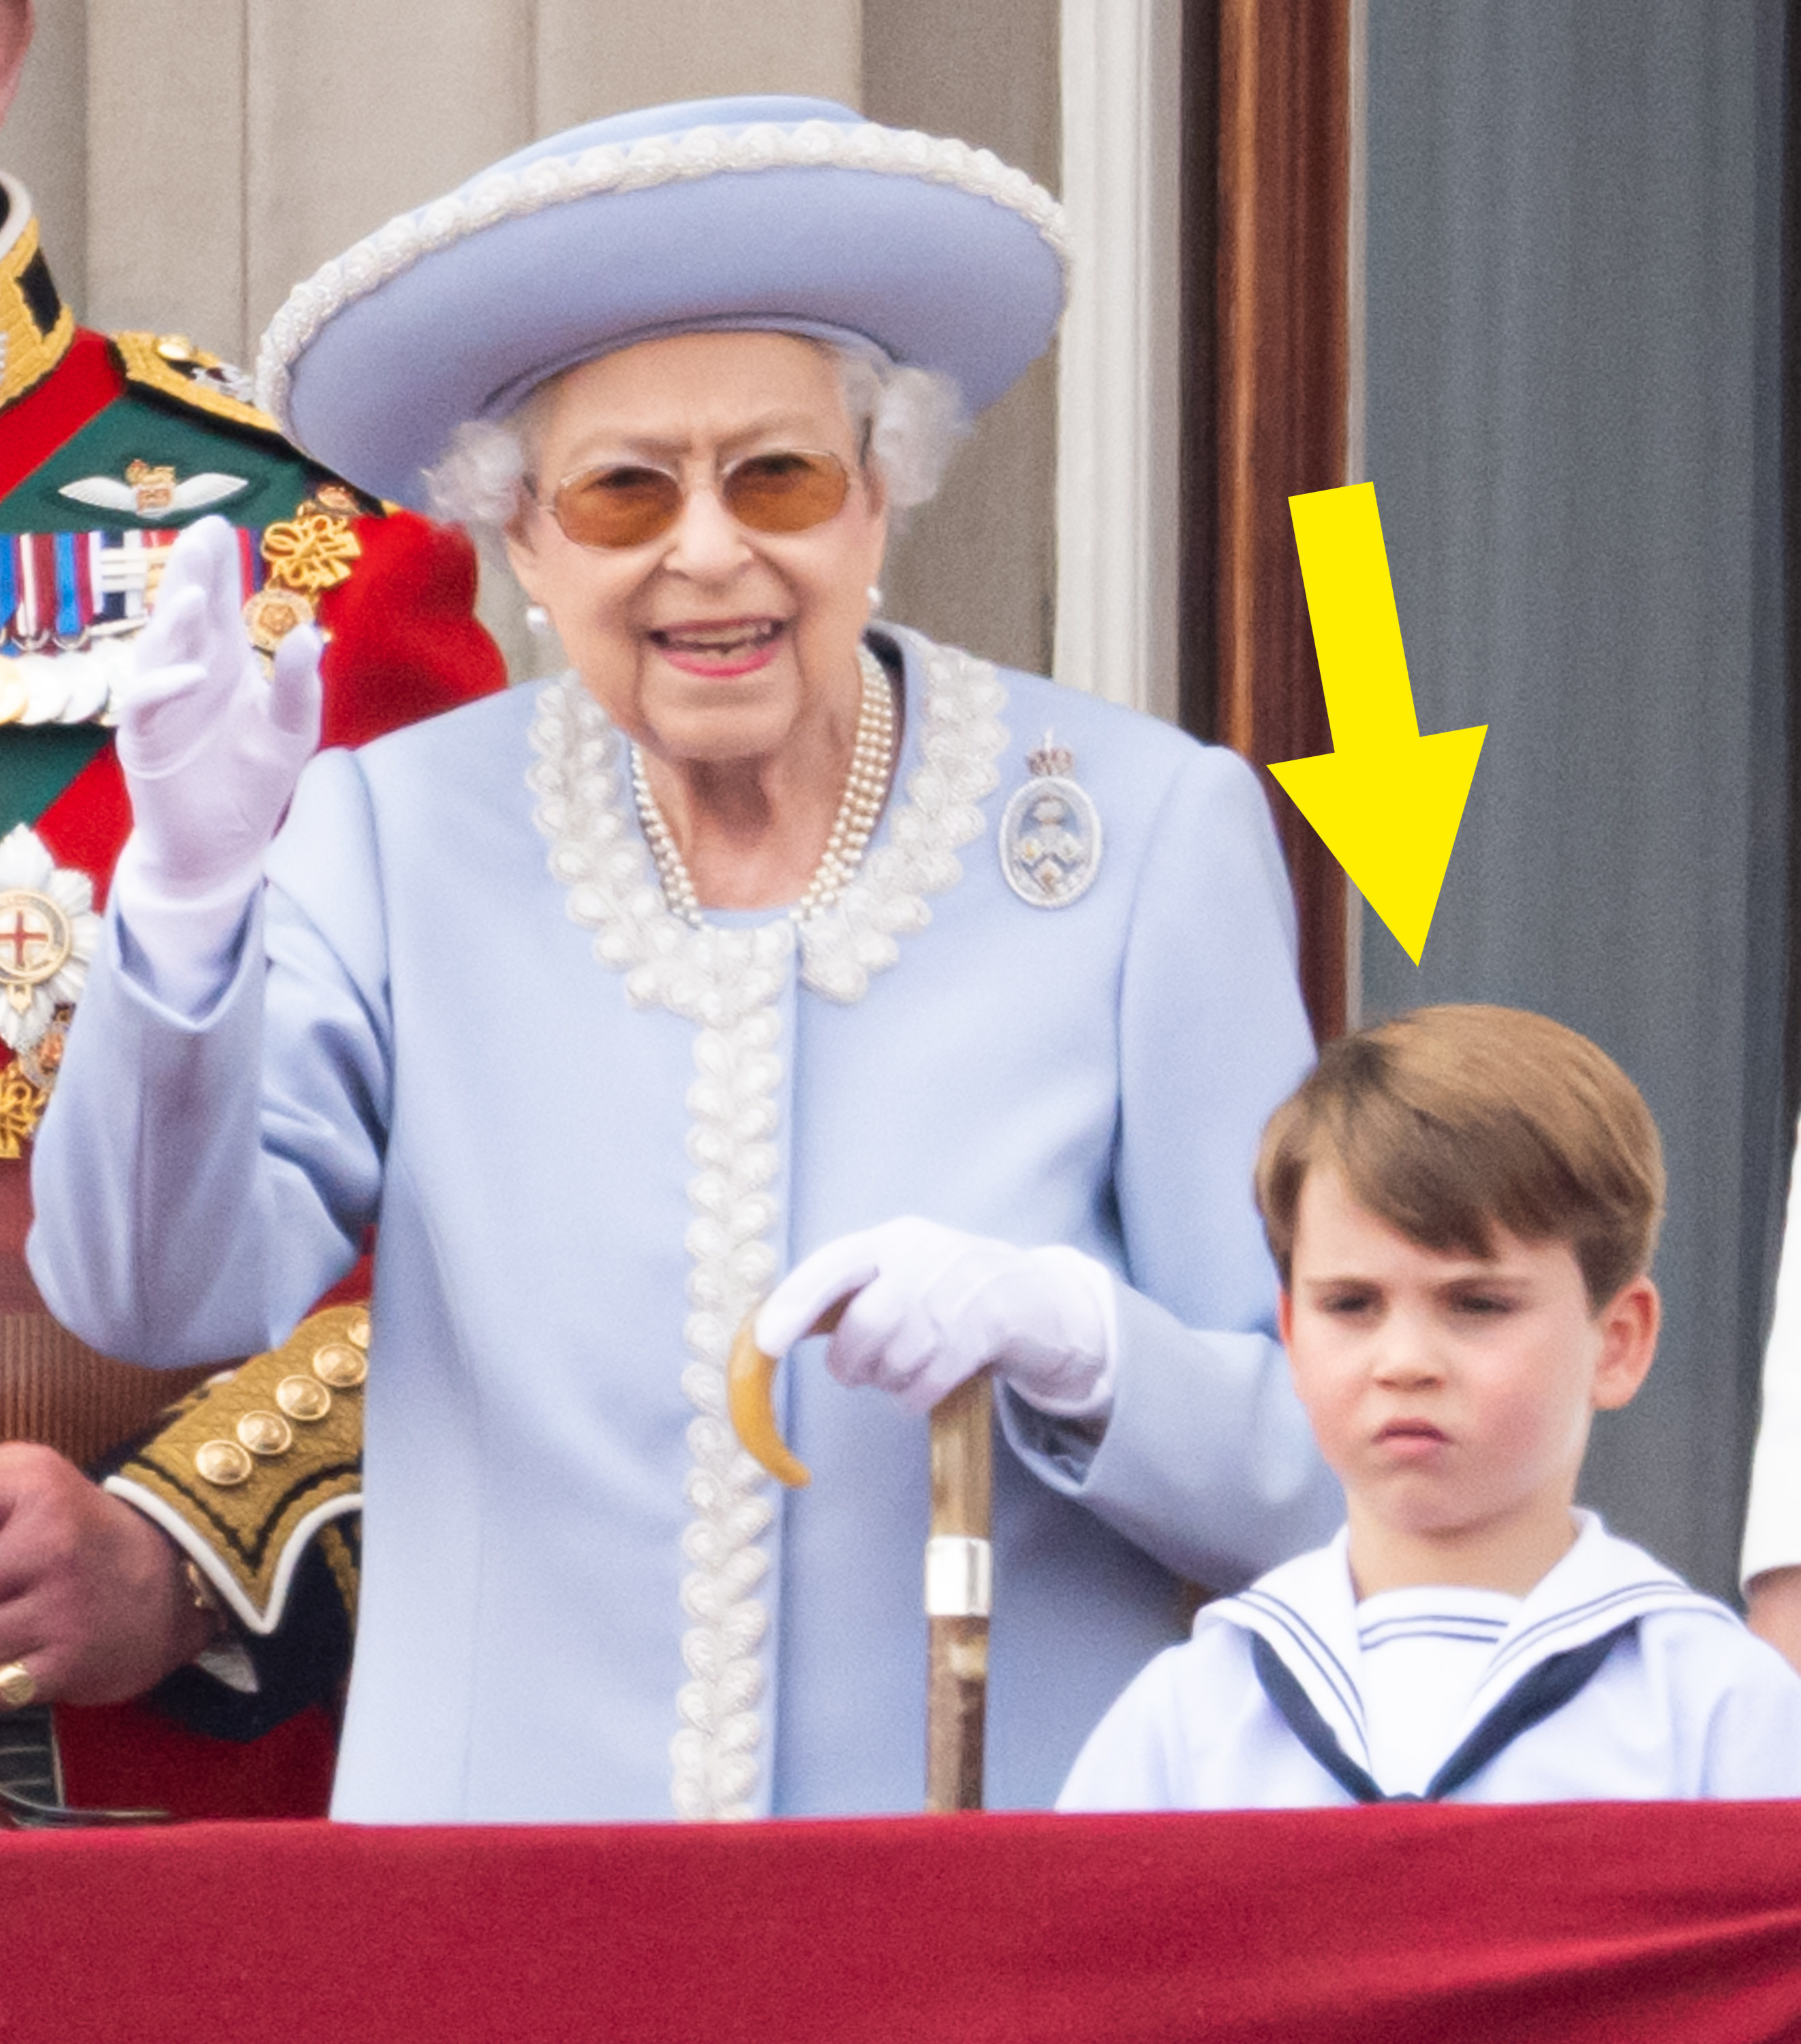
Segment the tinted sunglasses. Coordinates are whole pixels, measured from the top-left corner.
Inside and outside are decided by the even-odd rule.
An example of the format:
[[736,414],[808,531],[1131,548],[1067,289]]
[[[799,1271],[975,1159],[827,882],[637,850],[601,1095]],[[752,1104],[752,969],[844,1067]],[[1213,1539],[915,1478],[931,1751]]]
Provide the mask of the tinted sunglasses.
[[[675,474],[643,463],[619,463],[580,471],[561,481],[546,506],[565,536],[579,546],[601,549],[633,548],[661,537],[675,526],[689,494]],[[716,490],[725,509],[737,522],[759,533],[785,534],[802,532],[828,521],[844,506],[850,484],[844,462],[829,452],[782,449],[751,454],[728,466],[719,475]]]

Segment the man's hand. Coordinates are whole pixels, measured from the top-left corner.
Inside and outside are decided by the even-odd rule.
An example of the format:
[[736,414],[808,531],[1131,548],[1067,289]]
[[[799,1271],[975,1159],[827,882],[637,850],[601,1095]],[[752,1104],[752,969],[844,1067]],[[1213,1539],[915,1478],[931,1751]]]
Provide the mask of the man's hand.
[[90,1704],[114,1702],[140,1693],[190,1659],[213,1639],[220,1623],[215,1614],[196,1608],[177,1548],[148,1519],[87,1480],[75,1466],[49,1448],[29,1443],[0,1444],[0,1663],[21,1662],[33,1681],[38,1700]]
[[1801,1566],[1788,1566],[1759,1573],[1748,1585],[1748,1621],[1752,1631],[1779,1650],[1798,1671],[1801,1671]]

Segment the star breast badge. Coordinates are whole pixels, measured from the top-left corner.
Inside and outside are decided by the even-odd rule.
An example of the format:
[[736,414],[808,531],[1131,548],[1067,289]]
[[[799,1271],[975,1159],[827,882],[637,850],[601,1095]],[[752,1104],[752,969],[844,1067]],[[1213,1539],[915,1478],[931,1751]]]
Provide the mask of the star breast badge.
[[[0,840],[0,1039],[14,1054],[17,1063],[5,1074],[7,1097],[0,1102],[0,1155],[17,1156],[20,1138],[30,1133],[60,1063],[63,1032],[85,985],[86,974],[98,941],[102,920],[92,906],[92,882],[76,869],[58,867],[37,833],[21,823]],[[19,1097],[21,1080],[37,1097],[35,1102]]]

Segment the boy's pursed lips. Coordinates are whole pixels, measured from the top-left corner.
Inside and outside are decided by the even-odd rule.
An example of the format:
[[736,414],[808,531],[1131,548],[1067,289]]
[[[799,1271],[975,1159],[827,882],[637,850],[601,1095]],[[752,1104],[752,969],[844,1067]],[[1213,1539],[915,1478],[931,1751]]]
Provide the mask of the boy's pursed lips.
[[1422,1449],[1435,1445],[1449,1445],[1450,1436],[1437,1424],[1422,1418],[1399,1417],[1386,1421],[1377,1429],[1374,1437],[1376,1446],[1403,1447],[1413,1443]]

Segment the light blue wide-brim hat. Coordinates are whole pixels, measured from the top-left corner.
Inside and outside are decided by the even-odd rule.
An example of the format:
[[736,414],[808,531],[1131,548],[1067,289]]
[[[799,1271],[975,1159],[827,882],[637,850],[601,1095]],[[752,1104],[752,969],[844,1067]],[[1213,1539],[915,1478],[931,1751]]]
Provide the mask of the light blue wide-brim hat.
[[1060,207],[1029,177],[964,144],[878,126],[833,102],[796,98],[744,98],[678,103],[598,121],[531,145],[436,202],[394,219],[296,288],[265,334],[258,367],[259,399],[303,450],[368,491],[425,509],[423,471],[441,458],[460,421],[500,417],[560,370],[644,339],[689,330],[769,328],[872,344],[895,361],[949,374],[972,413],[999,397],[1051,341],[1064,298],[1066,254]]

